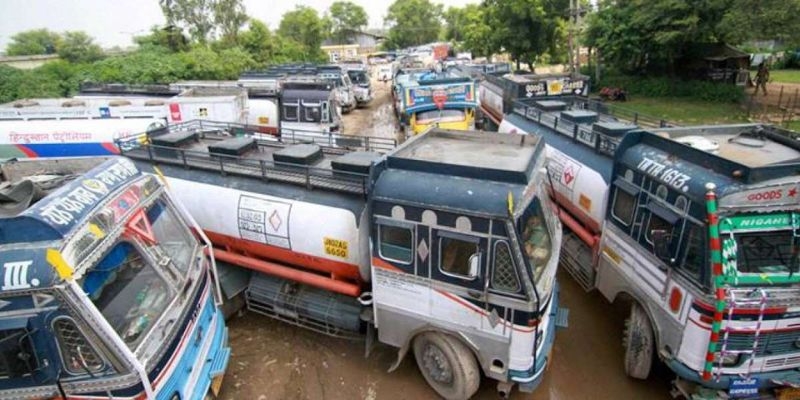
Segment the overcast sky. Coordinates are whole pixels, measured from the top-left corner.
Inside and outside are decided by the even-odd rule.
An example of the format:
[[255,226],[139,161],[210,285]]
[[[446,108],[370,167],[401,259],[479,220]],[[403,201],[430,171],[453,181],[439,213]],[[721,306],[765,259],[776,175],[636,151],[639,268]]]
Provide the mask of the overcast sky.
[[[158,0],[0,0],[0,53],[4,50],[12,35],[18,32],[32,29],[45,28],[59,32],[69,30],[84,30],[104,47],[132,45],[131,36],[144,34],[153,25],[164,24],[164,19],[158,4]],[[273,29],[277,28],[283,13],[293,9],[296,5],[301,4],[315,8],[322,14],[334,0],[243,0],[248,14],[252,17],[264,21]],[[382,27],[387,8],[391,4],[391,0],[350,0],[364,7],[369,16],[369,27]],[[446,6],[461,6],[468,3],[476,3],[480,0],[431,0]]]

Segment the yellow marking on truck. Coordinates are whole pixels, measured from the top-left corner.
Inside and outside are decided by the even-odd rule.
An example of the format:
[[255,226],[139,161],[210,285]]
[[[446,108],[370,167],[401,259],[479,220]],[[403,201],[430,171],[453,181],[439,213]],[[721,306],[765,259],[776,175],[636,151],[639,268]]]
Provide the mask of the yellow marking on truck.
[[58,250],[54,249],[48,249],[46,253],[46,258],[47,262],[51,264],[54,268],[58,274],[60,278],[65,279],[71,279],[73,274],[73,270],[64,259],[62,255]]
[[105,236],[105,232],[97,225],[93,223],[89,223],[88,228],[89,232],[93,234],[96,238],[101,239]]
[[603,252],[604,253],[615,262],[615,264],[619,265],[621,261],[621,257],[613,250],[609,247],[604,245]]
[[590,212],[591,212],[591,199],[587,196],[585,196],[582,192],[579,196],[579,204],[585,211]]
[[261,116],[259,116],[258,119],[258,123],[261,124],[268,124],[269,122],[269,117]]
[[347,241],[326,237],[323,237],[323,241],[325,252],[326,254],[346,259],[348,256],[348,245],[349,245]]

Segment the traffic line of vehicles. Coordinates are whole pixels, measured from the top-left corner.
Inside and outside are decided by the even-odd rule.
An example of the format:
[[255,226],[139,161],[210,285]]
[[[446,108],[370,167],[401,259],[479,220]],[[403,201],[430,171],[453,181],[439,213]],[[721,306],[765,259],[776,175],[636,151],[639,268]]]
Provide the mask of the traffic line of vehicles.
[[704,388],[718,390],[717,395],[735,397],[758,396],[760,390],[800,386],[800,331],[797,327],[800,295],[800,235],[800,180],[797,176],[800,145],[789,133],[776,127],[757,124],[654,128],[647,131],[603,113],[604,106],[577,95],[589,85],[582,76],[493,76],[487,73],[481,83],[481,108],[499,127],[499,133],[534,133],[545,141],[551,193],[565,228],[561,264],[587,290],[598,289],[610,302],[625,301],[631,305],[623,340],[625,347],[625,370],[631,377],[646,379],[655,360],[660,359],[677,375],[676,391],[688,397]]
[[[66,99],[31,99],[0,105],[0,158],[72,156],[99,154],[118,154],[114,140],[191,121],[206,121],[240,126],[240,131],[257,132],[267,137],[291,141],[308,140],[350,147],[363,147],[362,142],[380,142],[386,139],[342,135],[341,98],[352,99],[351,106],[367,104],[371,99],[371,88],[365,71],[356,65],[346,68],[328,67],[323,74],[316,66],[302,69],[278,68],[262,73],[246,73],[236,81],[187,81],[164,85],[146,85],[92,84],[84,85],[80,95]],[[349,79],[351,75],[359,80],[355,94]]]

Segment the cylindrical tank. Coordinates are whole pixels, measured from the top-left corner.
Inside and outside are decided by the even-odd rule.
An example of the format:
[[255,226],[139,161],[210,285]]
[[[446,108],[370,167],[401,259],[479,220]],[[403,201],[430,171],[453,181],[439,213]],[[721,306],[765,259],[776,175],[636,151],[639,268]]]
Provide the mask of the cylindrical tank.
[[248,113],[246,123],[249,125],[257,126],[262,132],[267,133],[274,134],[278,132],[278,120],[279,122],[277,100],[268,98],[250,98],[248,101]]
[[566,209],[591,231],[596,234],[600,232],[606,208],[609,185],[599,173],[586,165],[570,157],[553,147],[545,146],[548,161],[547,166],[554,190],[555,200],[562,207]]
[[[609,184],[600,173],[586,164],[587,160],[579,161],[569,156],[550,145],[546,145],[545,150],[548,161],[547,166],[554,191],[555,201],[572,215],[592,234],[599,234],[604,218],[607,202]],[[507,119],[503,119],[497,132],[504,133],[528,133],[525,129],[516,126]],[[602,159],[600,154],[595,154],[597,163],[611,163],[611,159]]]
[[[364,215],[366,207],[359,207],[358,216],[350,209],[342,208],[262,194],[193,181],[169,178],[169,183],[172,190],[216,246],[226,250],[303,268],[324,274],[334,279],[360,283],[369,281],[369,245]],[[364,232],[359,232],[358,222],[362,222]]]

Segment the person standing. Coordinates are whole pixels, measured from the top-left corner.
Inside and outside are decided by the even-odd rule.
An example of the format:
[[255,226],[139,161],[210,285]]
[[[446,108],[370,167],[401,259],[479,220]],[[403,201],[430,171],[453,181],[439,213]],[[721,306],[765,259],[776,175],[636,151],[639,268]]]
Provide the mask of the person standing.
[[764,62],[760,62],[756,76],[756,86],[754,94],[757,94],[760,86],[765,97],[767,94],[766,85],[769,80],[769,72]]

